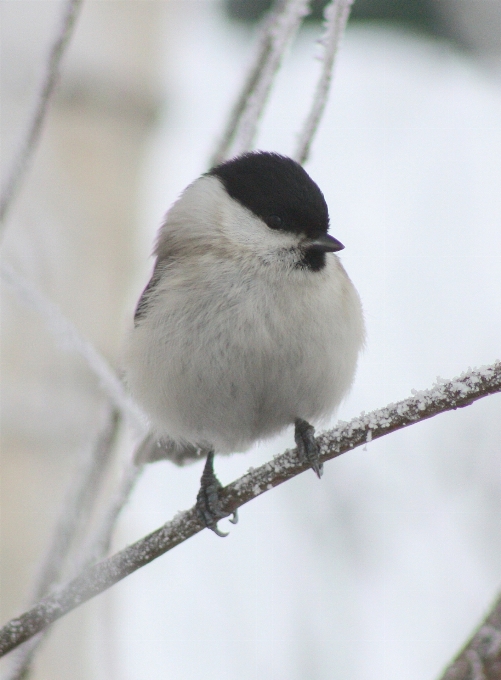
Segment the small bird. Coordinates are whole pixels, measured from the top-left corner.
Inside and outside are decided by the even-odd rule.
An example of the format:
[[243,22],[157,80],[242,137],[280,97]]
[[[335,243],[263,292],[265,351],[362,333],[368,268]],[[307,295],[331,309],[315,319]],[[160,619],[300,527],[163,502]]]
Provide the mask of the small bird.
[[216,522],[224,516],[217,496],[221,485],[213,471],[214,454],[244,452],[255,442],[271,437],[293,424],[299,453],[320,478],[323,470],[311,423],[330,417],[351,386],[365,333],[360,298],[335,253],[345,247],[328,233],[329,217],[326,201],[319,188],[298,162],[276,153],[257,151],[244,154],[218,165],[189,185],[168,212],[159,231],[154,252],[156,258],[152,276],[138,302],[125,356],[126,379],[131,393],[149,416],[156,437],[171,444],[163,446],[164,455],[180,465],[208,454],[197,499],[197,511],[205,525],[222,536]]

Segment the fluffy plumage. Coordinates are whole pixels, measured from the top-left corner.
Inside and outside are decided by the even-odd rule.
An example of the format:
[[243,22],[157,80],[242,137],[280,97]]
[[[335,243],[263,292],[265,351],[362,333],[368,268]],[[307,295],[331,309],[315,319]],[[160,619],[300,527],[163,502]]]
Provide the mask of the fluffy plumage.
[[[211,171],[191,184],[169,211],[159,233],[155,251],[156,261],[152,278],[138,304],[135,326],[130,335],[126,355],[126,377],[132,393],[148,414],[159,437],[168,437],[178,442],[181,453],[185,442],[222,453],[244,451],[256,441],[276,434],[299,418],[316,422],[331,415],[349,389],[365,334],[359,297],[336,255],[313,243],[328,230],[328,212],[321,192],[300,166],[276,154],[252,153]],[[183,455],[177,455],[177,462],[183,462]]]

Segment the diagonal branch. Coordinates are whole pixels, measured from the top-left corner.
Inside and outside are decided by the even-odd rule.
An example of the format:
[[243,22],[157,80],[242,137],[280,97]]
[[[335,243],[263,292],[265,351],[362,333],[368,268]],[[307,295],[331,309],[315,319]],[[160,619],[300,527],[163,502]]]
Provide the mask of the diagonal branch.
[[72,35],[78,14],[83,0],[67,0],[65,8],[61,27],[52,46],[47,66],[47,70],[33,117],[31,121],[23,144],[14,162],[11,172],[3,189],[0,200],[0,233],[5,220],[40,138],[49,103],[58,81],[61,62]]
[[[135,571],[204,529],[194,507],[183,512],[154,532],[109,558],[88,568],[79,576],[57,592],[41,601],[29,611],[12,620],[0,630],[0,655],[4,655],[74,608],[108,588]],[[501,361],[477,370],[469,370],[451,381],[439,380],[430,390],[413,392],[411,397],[366,414],[364,413],[347,423],[341,422],[333,429],[317,437],[323,463],[354,448],[395,431],[445,412],[469,405],[481,398],[501,391]],[[229,514],[259,495],[309,469],[293,449],[288,451],[262,466],[249,472],[223,489],[221,499],[224,510]]]

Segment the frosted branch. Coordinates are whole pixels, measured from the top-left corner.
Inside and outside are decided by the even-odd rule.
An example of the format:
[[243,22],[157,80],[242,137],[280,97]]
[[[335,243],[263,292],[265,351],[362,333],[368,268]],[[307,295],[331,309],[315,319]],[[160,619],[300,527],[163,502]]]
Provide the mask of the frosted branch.
[[[0,632],[0,656],[5,654],[38,633],[63,615],[199,532],[204,528],[194,508],[178,514],[161,528],[109,558],[90,567],[58,592],[44,599],[29,611],[9,622]],[[335,458],[356,447],[447,411],[467,406],[481,398],[501,391],[501,361],[477,370],[469,370],[451,381],[440,380],[429,390],[413,392],[411,397],[366,414],[364,413],[347,423],[341,422],[333,429],[322,434],[317,438],[322,462]],[[285,482],[309,468],[298,456],[295,448],[254,470],[250,470],[242,477],[224,488],[221,495],[222,506],[228,515],[257,496]]]
[[61,62],[73,32],[79,10],[84,0],[67,0],[64,10],[61,26],[51,49],[48,61],[47,68],[41,90],[32,119],[29,124],[25,139],[17,156],[2,192],[0,200],[0,235],[6,217],[18,190],[40,138],[49,103],[58,81]]
[[220,143],[211,160],[211,167],[227,159],[231,148],[235,155],[249,150],[255,137],[258,121],[263,111],[276,74],[281,64],[285,52],[298,30],[304,17],[309,11],[309,0],[279,0],[274,9],[264,22],[260,32],[256,57],[244,83],[242,90],[233,109]]
[[490,611],[475,633],[441,677],[440,680],[498,680],[501,676],[501,596],[499,596],[493,605]]
[[325,109],[332,80],[335,60],[339,45],[347,23],[353,0],[333,0],[325,9],[324,17],[326,21],[324,34],[320,41],[324,49],[321,73],[315,91],[311,108],[299,136],[297,149],[294,158],[298,163],[303,164],[308,158],[312,142]]
[[25,304],[39,313],[50,331],[58,341],[61,347],[79,354],[84,360],[89,368],[97,377],[102,390],[107,394],[113,404],[123,413],[135,430],[143,434],[146,432],[146,418],[138,407],[126,393],[123,384],[105,359],[89,341],[82,337],[73,324],[63,314],[57,305],[50,300],[34,285],[17,272],[8,263],[4,262],[0,266],[0,274],[2,278]]

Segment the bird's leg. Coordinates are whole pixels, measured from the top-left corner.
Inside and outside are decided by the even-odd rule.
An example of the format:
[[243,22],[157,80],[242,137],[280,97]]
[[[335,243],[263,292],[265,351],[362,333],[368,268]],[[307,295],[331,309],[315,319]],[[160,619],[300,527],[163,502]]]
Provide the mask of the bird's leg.
[[[217,524],[218,520],[228,516],[222,509],[219,497],[219,493],[222,488],[222,486],[215,474],[213,465],[214,459],[214,451],[210,451],[207,457],[203,473],[201,479],[201,485],[197,496],[196,507],[199,517],[206,527],[214,531],[218,536],[224,537],[229,534],[219,531]],[[238,521],[238,515],[236,510],[229,522],[236,524]]]
[[314,437],[315,428],[303,419],[297,418],[295,421],[295,440],[300,458],[306,463],[308,463],[320,479],[323,473],[323,464],[320,460],[319,449]]

